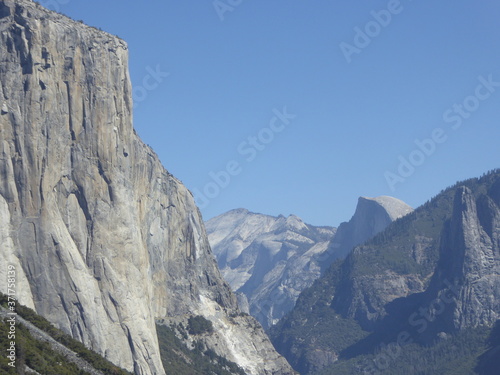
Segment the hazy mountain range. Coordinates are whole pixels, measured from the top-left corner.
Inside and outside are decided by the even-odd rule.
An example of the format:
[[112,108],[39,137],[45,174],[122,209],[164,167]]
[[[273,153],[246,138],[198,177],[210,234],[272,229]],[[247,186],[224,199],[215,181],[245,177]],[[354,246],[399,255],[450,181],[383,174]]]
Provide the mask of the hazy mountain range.
[[334,260],[345,256],[354,246],[363,242],[382,230],[394,220],[412,211],[410,207],[396,198],[383,196],[376,198],[359,198],[356,210],[350,221],[341,224],[338,229],[330,227],[316,227],[305,223],[296,215],[274,217],[267,215],[252,213],[245,209],[237,209],[218,216],[206,222],[208,238],[221,270],[222,274],[233,290],[239,293],[240,306],[258,319],[264,328],[269,328],[292,309],[300,292],[311,285]]

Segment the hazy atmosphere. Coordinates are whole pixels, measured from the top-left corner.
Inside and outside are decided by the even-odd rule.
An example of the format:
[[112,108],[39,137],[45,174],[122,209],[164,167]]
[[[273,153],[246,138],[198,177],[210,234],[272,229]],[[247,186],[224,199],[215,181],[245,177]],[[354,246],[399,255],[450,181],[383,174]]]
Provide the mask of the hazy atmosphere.
[[[154,148],[169,171],[184,182],[195,194],[205,220],[233,208],[242,207],[272,215],[293,213],[315,225],[337,225],[350,217],[359,196],[392,195],[415,207],[457,180],[480,174],[494,167],[499,155],[497,140],[500,117],[497,104],[500,99],[500,31],[497,26],[500,12],[499,2],[462,0],[451,3],[424,1],[379,1],[371,2],[235,1],[231,6],[222,1],[164,2],[51,0],[40,3],[124,38],[130,47],[130,71],[135,90],[135,126],[143,139]],[[288,114],[289,118],[269,126],[277,112]]]
[[0,0],[0,353],[0,374],[229,375],[497,375],[500,367],[500,232],[499,106],[500,94],[500,6],[497,2],[392,0],[363,2],[222,0],[190,1]]

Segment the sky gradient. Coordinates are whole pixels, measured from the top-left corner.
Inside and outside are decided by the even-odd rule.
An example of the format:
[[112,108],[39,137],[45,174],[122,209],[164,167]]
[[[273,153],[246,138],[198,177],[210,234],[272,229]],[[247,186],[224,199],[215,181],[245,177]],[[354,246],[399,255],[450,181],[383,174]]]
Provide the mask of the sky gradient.
[[477,176],[499,166],[500,105],[500,2],[460,0],[447,3],[423,0],[349,2],[288,0],[266,1],[213,1],[45,0],[41,4],[119,36],[129,43],[130,71],[134,89],[134,125],[142,139],[157,152],[165,167],[195,193],[205,220],[239,206],[269,215],[296,214],[310,224],[336,226],[352,217],[359,196],[391,195],[417,207],[456,181]]

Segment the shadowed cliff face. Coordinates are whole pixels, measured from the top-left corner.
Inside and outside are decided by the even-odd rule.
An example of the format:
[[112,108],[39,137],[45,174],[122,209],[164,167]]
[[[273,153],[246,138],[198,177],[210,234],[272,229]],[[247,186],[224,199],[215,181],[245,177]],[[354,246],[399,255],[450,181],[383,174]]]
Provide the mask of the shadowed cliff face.
[[452,327],[457,330],[483,325],[492,326],[500,317],[500,203],[498,199],[500,192],[500,180],[485,193],[475,196],[469,187],[461,187],[456,191],[452,216],[443,234],[441,249],[441,261],[439,271],[435,276],[431,289],[436,290],[439,297],[446,291],[446,283],[453,283],[455,287],[456,299],[452,307],[444,317],[447,321],[452,322]]
[[[498,182],[485,181],[483,186],[475,186],[473,191],[469,187],[461,186],[440,195],[434,201],[449,199],[450,203],[446,211],[435,204],[419,210],[430,214],[423,215],[405,228],[402,224],[399,236],[382,235],[377,243],[371,242],[356,249],[353,258],[357,258],[356,263],[350,264],[355,259],[348,259],[343,266],[350,275],[342,280],[333,301],[336,310],[360,322],[362,326],[368,329],[376,328],[383,318],[389,321],[396,319],[398,314],[405,316],[404,310],[415,308],[414,303],[404,299],[412,295],[417,304],[428,306],[436,299],[448,299],[442,295],[450,292],[450,285],[454,285],[453,290],[456,300],[437,316],[445,326],[444,331],[492,324],[499,318],[500,308],[499,298],[500,288],[499,268],[500,264],[500,211],[497,198],[500,185],[494,175],[489,178]],[[373,259],[373,265],[366,264],[361,266],[363,259]]]
[[328,252],[330,255],[330,259],[327,263],[327,267],[335,259],[344,257],[356,246],[361,244],[386,228],[391,222],[412,212],[414,210],[401,200],[387,196],[381,196],[374,198],[360,197],[354,214],[350,221],[342,223],[339,227],[335,236],[329,246]]
[[[289,373],[289,366],[276,354],[260,327],[250,330],[244,327],[254,324],[251,318],[229,319],[228,314],[238,312],[235,298],[221,277],[207,241],[205,230],[191,193],[163,168],[155,153],[141,141],[133,130],[131,91],[127,62],[127,44],[118,38],[45,10],[33,2],[0,0],[0,218],[1,264],[15,264],[17,272],[17,292],[19,300],[115,363],[138,374],[163,374],[155,328],[155,317],[181,321],[191,315],[203,315],[212,320],[217,334],[212,343],[216,351],[241,365],[252,374]],[[4,291],[6,267],[2,267],[0,288]]]

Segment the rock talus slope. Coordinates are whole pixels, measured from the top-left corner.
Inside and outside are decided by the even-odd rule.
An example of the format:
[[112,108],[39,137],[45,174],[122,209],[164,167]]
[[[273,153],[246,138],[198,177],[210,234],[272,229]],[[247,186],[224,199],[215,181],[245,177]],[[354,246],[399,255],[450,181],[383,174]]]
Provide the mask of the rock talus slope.
[[209,246],[202,220],[190,192],[163,168],[157,156],[138,137],[133,130],[131,89],[127,61],[127,45],[121,39],[48,11],[28,0],[2,0],[0,6],[0,235],[1,290],[5,290],[5,264],[15,265],[17,273],[17,294],[20,302],[33,308],[65,331],[117,364],[138,374],[165,374],[159,354],[155,326],[155,318],[179,319],[194,314],[204,315],[213,321],[217,334],[212,349],[241,365],[251,374],[286,374],[292,373],[285,360],[276,353],[260,327],[248,331],[254,322],[250,317],[229,318],[230,314],[238,313],[236,298],[222,279]]

